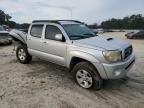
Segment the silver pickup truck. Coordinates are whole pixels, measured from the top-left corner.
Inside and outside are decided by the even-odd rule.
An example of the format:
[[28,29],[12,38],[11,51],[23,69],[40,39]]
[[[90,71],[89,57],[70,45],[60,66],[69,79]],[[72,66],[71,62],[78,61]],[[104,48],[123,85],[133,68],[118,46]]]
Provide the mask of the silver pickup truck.
[[112,79],[117,79],[126,77],[127,73],[135,62],[135,56],[133,52],[133,49],[131,44],[124,40],[110,38],[105,36],[98,36],[83,23],[78,21],[70,20],[57,20],[53,21],[47,20],[37,20],[33,21],[29,28],[28,33],[26,33],[16,30],[12,30],[10,33],[12,37],[20,43],[16,50],[16,54],[18,61],[24,64],[29,63],[32,59],[32,55],[42,59],[55,63],[68,68],[78,85],[86,89],[94,87],[97,90],[102,88],[103,80]]

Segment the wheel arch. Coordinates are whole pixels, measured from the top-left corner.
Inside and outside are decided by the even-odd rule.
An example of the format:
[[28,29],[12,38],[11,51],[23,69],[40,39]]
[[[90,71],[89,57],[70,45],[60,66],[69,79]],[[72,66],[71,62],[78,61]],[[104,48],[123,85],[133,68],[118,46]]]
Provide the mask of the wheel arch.
[[69,68],[70,66],[69,70],[71,71],[77,63],[82,62],[87,62],[95,68],[99,75],[98,69],[94,66],[94,64],[88,60],[78,57],[72,57],[72,59],[70,63],[70,64]]
[[107,79],[107,75],[103,66],[99,59],[98,59],[90,54],[83,52],[82,52],[75,51],[71,52],[67,58],[68,58],[67,61],[67,67],[69,70],[70,72],[73,68],[78,62],[85,61],[89,63],[95,68],[102,79]]
[[70,53],[68,58],[69,58],[67,61],[67,68],[68,66],[69,70],[72,70],[76,63],[77,64],[78,62],[85,61],[93,65],[94,66],[93,62],[94,63],[95,62],[99,63],[99,60],[97,58],[90,54],[84,52],[80,52],[74,51]]

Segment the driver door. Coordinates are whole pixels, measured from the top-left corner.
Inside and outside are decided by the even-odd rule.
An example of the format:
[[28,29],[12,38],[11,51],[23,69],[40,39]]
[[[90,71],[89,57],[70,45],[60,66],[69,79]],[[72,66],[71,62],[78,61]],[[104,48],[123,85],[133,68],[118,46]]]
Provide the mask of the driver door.
[[47,57],[46,59],[49,61],[53,62],[57,64],[62,65],[64,66],[65,64],[66,53],[66,49],[67,49],[65,40],[64,35],[62,39],[63,40],[57,40],[56,37],[57,35],[61,35],[63,34],[59,28],[57,27],[59,26],[53,25],[46,25],[45,32],[45,34],[43,42],[43,52],[46,53]]

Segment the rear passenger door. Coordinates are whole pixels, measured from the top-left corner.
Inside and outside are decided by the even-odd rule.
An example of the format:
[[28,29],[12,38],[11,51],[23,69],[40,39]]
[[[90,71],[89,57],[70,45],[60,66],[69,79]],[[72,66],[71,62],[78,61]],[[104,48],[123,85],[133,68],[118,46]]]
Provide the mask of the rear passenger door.
[[61,31],[59,27],[55,25],[46,25],[45,32],[43,49],[46,54],[47,52],[47,58],[48,60],[61,65],[65,65],[66,50],[66,46],[65,37],[63,36],[63,39],[60,41],[55,39],[56,35],[59,34],[63,35],[62,31]]
[[41,53],[38,53],[42,51],[42,44],[43,40],[42,42],[42,37],[44,25],[42,24],[35,24],[31,26],[30,32],[27,38],[27,41],[28,49],[31,55],[31,52],[33,56],[34,55],[41,56],[39,54]]

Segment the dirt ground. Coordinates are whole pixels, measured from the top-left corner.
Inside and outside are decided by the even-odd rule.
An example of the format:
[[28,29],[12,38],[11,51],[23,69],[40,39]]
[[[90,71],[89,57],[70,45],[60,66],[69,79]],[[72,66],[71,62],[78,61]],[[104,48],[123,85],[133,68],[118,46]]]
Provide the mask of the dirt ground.
[[[103,89],[99,91],[90,90],[86,90],[81,88],[75,84],[71,76],[66,69],[57,65],[50,63],[34,58],[31,64],[24,65],[19,63],[16,58],[13,52],[13,46],[0,46],[0,108],[144,108],[144,40],[127,40],[133,44],[135,55],[136,53],[136,62],[134,66],[130,71],[128,75],[128,79],[125,79],[105,81]],[[107,33],[103,35],[109,36],[113,36],[116,38],[124,38],[124,33]]]

